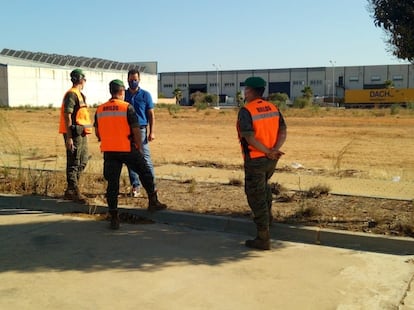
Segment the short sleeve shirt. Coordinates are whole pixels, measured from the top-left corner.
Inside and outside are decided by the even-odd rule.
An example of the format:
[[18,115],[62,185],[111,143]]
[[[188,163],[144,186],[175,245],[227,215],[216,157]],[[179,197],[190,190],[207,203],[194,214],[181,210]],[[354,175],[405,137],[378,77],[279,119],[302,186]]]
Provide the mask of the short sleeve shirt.
[[149,92],[143,89],[139,88],[137,92],[134,94],[131,93],[129,89],[125,92],[125,101],[129,102],[134,108],[138,117],[139,124],[140,126],[144,126],[148,125],[148,119],[147,114],[148,110],[154,109],[154,106],[151,95]]

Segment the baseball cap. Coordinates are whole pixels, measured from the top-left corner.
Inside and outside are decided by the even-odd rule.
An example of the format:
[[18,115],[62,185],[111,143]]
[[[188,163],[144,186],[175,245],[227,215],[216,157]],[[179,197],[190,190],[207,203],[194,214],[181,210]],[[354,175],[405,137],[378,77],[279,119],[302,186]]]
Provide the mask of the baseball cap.
[[113,80],[110,82],[110,85],[113,85],[114,84],[125,88],[124,84],[121,80],[117,79]]
[[259,77],[250,77],[246,79],[244,85],[253,88],[261,88],[266,87],[266,82],[263,78]]
[[85,77],[85,75],[83,71],[81,69],[77,68],[78,69],[74,69],[70,74],[70,77],[73,78],[78,78]]

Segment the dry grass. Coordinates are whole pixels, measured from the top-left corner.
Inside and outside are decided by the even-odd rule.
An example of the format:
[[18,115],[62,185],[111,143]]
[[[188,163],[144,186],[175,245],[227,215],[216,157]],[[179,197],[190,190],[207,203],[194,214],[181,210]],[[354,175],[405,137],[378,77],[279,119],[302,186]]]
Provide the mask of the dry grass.
[[[284,114],[288,127],[288,139],[283,149],[286,154],[280,161],[278,167],[286,173],[297,173],[291,166],[292,162],[300,163],[308,173],[335,175],[345,177],[363,177],[382,180],[391,180],[395,175],[407,182],[414,182],[414,147],[412,140],[414,133],[414,116],[411,110],[399,110],[396,115],[387,110],[340,110],[323,108],[315,110],[286,110]],[[0,165],[0,192],[43,195],[61,198],[65,185],[65,153],[62,138],[57,132],[58,109],[0,109]],[[276,221],[281,222],[396,235],[413,236],[414,220],[414,210],[413,201],[399,201],[358,197],[346,197],[330,195],[329,185],[321,184],[308,189],[301,188],[299,172],[298,178],[299,192],[289,192],[280,184],[273,184],[274,204],[273,212]],[[214,169],[224,169],[242,172],[242,160],[235,130],[236,110],[216,110],[200,111],[183,108],[172,111],[165,108],[156,110],[156,140],[150,144],[155,167],[173,162],[183,167],[204,167]],[[190,178],[187,182],[164,180],[157,175],[157,186],[160,190],[160,198],[174,210],[231,216],[251,216],[245,197],[242,177],[231,178],[226,185],[200,182]],[[105,182],[102,176],[102,159],[96,139],[90,136],[89,149],[92,157],[81,180],[81,190],[87,197],[92,209],[93,205],[105,205]],[[128,177],[124,169],[121,179],[120,204],[146,208],[146,198],[135,199],[128,196],[130,189]],[[57,125],[51,128],[51,121]]]

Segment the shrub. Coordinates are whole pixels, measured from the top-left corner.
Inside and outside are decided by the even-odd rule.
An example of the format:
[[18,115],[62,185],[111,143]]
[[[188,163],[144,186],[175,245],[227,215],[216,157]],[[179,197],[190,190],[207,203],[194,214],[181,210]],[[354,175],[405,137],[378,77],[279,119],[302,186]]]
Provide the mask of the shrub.
[[293,107],[302,109],[310,105],[310,100],[306,98],[302,97],[298,97],[294,100]]

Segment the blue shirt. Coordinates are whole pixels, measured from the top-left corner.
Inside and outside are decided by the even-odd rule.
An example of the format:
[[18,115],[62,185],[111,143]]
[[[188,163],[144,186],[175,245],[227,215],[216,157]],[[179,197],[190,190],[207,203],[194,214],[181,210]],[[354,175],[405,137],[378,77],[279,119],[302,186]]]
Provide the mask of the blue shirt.
[[134,94],[131,93],[129,89],[125,91],[125,100],[129,103],[134,106],[138,119],[140,127],[141,126],[147,126],[148,124],[147,111],[155,108],[154,107],[154,106],[151,95],[148,91],[139,88],[137,92]]

